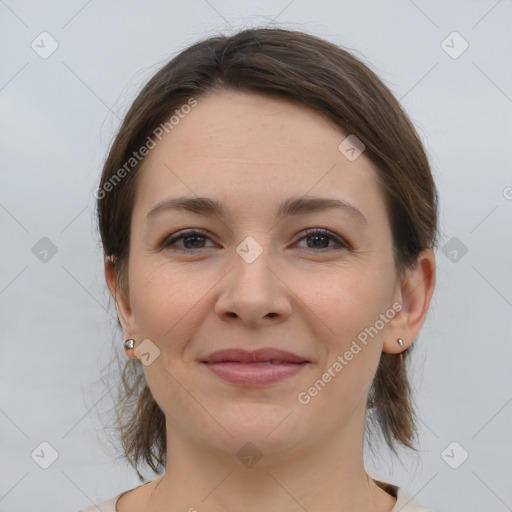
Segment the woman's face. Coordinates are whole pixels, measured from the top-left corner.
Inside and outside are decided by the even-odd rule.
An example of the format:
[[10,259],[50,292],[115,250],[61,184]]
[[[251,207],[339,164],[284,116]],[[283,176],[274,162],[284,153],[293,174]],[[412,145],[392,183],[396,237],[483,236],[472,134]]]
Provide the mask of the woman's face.
[[[263,454],[280,453],[362,438],[366,399],[383,348],[395,344],[400,290],[392,254],[392,239],[385,203],[369,158],[340,144],[347,136],[328,119],[300,104],[253,94],[225,91],[197,98],[197,104],[149,153],[142,168],[132,218],[128,274],[130,291],[118,306],[126,336],[136,339],[136,347],[146,340],[139,353],[150,390],[167,418],[168,442],[189,441],[195,446],[235,454],[249,441]],[[181,198],[205,198],[221,206],[223,210],[165,208],[165,200]],[[260,353],[263,359],[283,360],[280,364],[248,362],[252,352],[266,347],[295,354],[299,364],[280,354]],[[339,201],[340,207],[308,208],[308,201],[320,198]],[[230,349],[248,351],[247,360],[236,353],[227,354],[214,364],[211,353]]]

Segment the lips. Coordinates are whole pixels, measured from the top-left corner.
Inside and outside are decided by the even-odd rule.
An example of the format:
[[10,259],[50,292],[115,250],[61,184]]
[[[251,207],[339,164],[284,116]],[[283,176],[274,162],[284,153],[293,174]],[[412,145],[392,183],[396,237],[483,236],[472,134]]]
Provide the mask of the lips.
[[214,352],[201,362],[215,375],[224,381],[239,387],[258,387],[270,385],[291,377],[302,371],[310,362],[302,357],[286,351],[270,348],[264,348],[254,351],[249,351],[237,349],[230,349]]
[[286,363],[300,363],[309,362],[305,358],[290,352],[272,348],[263,348],[255,351],[248,351],[240,349],[227,349],[218,351],[211,354],[204,360],[202,362],[210,364],[225,362],[236,362],[244,364],[253,363],[269,362],[273,364]]

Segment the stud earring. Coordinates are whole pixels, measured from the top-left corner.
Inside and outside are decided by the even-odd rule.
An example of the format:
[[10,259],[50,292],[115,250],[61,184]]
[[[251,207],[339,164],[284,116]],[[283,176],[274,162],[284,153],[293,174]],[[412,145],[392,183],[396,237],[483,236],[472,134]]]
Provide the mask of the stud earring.
[[135,340],[131,339],[126,339],[124,343],[124,347],[126,350],[130,350],[133,349],[135,342]]
[[399,338],[398,340],[397,338],[397,342],[402,348],[404,345],[404,344],[403,340]]

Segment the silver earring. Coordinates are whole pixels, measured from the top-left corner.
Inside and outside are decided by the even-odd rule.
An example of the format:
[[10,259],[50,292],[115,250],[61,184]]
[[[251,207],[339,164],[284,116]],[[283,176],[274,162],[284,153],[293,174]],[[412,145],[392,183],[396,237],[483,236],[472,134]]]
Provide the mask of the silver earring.
[[131,339],[127,339],[124,343],[124,347],[126,350],[130,350],[133,349],[135,342],[135,340]]
[[404,344],[403,340],[399,338],[398,340],[397,338],[397,342],[402,348],[404,345]]

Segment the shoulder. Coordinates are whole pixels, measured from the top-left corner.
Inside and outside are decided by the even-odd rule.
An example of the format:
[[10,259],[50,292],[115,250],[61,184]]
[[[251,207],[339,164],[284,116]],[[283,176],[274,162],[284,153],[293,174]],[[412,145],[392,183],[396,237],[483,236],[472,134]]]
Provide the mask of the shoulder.
[[150,481],[135,487],[122,492],[111,498],[104,500],[100,502],[97,502],[90,506],[84,509],[79,510],[78,512],[98,512],[99,509],[102,512],[118,512],[116,506],[121,497],[132,491],[143,488],[149,484],[153,483],[155,481]]
[[412,500],[403,489],[389,483],[378,480],[376,478],[372,477],[374,481],[377,485],[396,498],[396,502],[391,512],[434,512],[421,504]]
[[393,486],[396,488],[396,496],[397,500],[391,512],[433,512],[432,510],[427,508],[420,503],[412,500],[402,488],[397,487]]
[[432,510],[427,508],[423,505],[415,501],[412,501],[403,489],[398,488],[397,493],[397,501],[394,507],[391,512],[433,512]]

